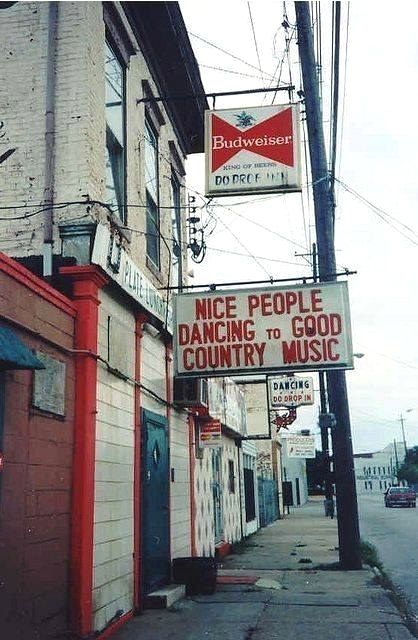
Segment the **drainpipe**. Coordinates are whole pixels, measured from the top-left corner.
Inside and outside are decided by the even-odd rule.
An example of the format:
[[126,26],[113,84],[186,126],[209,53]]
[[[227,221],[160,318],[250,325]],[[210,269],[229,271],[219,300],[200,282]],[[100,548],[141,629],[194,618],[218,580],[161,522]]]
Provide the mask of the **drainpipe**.
[[53,1],[49,3],[48,28],[47,61],[45,119],[45,150],[44,193],[44,203],[45,209],[43,219],[44,226],[43,249],[43,277],[52,275],[53,237],[53,214],[54,194],[55,172],[55,158],[54,154],[55,140],[55,64],[57,44],[58,6],[58,2]]

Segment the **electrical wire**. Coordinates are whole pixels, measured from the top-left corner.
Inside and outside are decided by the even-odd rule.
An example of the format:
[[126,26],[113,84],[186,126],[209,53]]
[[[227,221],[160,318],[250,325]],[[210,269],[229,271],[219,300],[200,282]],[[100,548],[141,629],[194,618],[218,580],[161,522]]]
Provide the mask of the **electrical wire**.
[[256,79],[262,79],[264,83],[264,75],[259,75],[249,74],[232,70],[233,69],[227,69],[220,67],[213,66],[200,63],[198,67],[219,71],[226,73],[237,75],[243,77],[251,78]]
[[396,224],[404,228],[418,238],[418,233],[379,207],[375,205],[363,196],[340,180],[336,178],[337,182],[349,193],[359,200],[369,208],[381,219],[409,241],[418,246],[418,242],[413,239],[396,226]]
[[[249,15],[250,22],[253,36],[254,43],[257,59],[258,65],[261,71],[261,61],[256,34],[251,10],[250,2],[248,0],[247,4]],[[264,84],[265,80],[264,75],[262,71],[262,81]]]
[[272,277],[270,273],[268,273],[264,266],[261,263],[252,253],[240,239],[228,226],[220,217],[219,221],[229,233],[233,236],[236,241],[247,253],[249,257],[251,257],[264,273],[270,278]]
[[338,112],[339,94],[339,76],[340,54],[340,41],[341,19],[341,2],[338,1],[333,4],[334,19],[333,24],[334,35],[333,46],[333,66],[332,99],[330,125],[330,189],[332,200],[335,209],[335,172],[337,149]]
[[306,250],[306,247],[275,231],[270,228],[239,213],[235,211],[229,207],[225,205],[215,205],[220,206],[224,209],[230,211],[230,212],[253,225],[258,227],[290,243],[300,249]]
[[256,70],[268,77],[272,78],[271,74],[261,69],[226,50],[200,36],[189,31],[188,33],[193,37],[218,50],[236,60],[246,65],[247,66]]
[[348,56],[349,29],[350,9],[350,1],[347,4],[346,30],[345,49],[344,74],[343,88],[342,111],[340,130],[340,136],[339,147],[340,151],[338,167],[338,174],[339,176],[341,171],[342,155],[343,131],[344,127],[346,94],[347,84],[347,78]]

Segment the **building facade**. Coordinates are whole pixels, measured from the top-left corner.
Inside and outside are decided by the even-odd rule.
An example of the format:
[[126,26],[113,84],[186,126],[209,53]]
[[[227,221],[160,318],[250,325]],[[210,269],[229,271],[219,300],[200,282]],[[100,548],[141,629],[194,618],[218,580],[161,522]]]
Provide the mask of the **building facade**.
[[[204,92],[178,3],[27,2],[2,9],[0,30],[4,77],[0,90],[0,111],[5,130],[3,142],[16,150],[0,168],[3,185],[2,206],[9,207],[2,219],[0,249],[67,296],[73,313],[74,385],[75,408],[72,422],[71,535],[69,543],[69,600],[67,626],[79,637],[108,634],[141,607],[147,594],[170,579],[171,559],[193,554],[193,420],[187,410],[174,403],[173,389],[170,287],[181,287],[185,280],[187,257],[186,222],[187,214],[184,165],[187,154],[203,151]],[[174,94],[189,96],[184,102],[157,99]]]
[[369,494],[373,493],[382,494],[389,486],[405,483],[397,481],[397,470],[403,462],[405,454],[403,442],[393,442],[388,445],[382,450],[377,452],[354,454],[354,465],[357,489],[358,494]]
[[72,495],[72,475],[74,443],[75,381],[74,339],[76,308],[70,300],[10,258],[0,253],[0,583],[0,618],[3,637],[28,639],[36,637],[44,638],[57,635],[68,628],[71,559]]
[[270,419],[268,408],[266,381],[261,383],[248,381],[243,386],[247,411],[247,425],[248,435],[252,438],[257,451],[257,459],[256,463],[258,492],[258,517],[260,526],[264,526],[284,514],[282,484],[283,480],[282,461],[282,449],[281,438],[276,432],[276,427],[268,423]]

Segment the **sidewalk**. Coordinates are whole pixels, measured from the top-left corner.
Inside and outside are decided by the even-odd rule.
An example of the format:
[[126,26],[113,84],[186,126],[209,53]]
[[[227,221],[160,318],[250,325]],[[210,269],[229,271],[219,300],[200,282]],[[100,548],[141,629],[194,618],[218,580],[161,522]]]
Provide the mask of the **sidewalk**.
[[239,547],[238,551],[225,559],[218,572],[218,587],[215,595],[188,597],[167,611],[148,611],[130,621],[112,637],[117,640],[272,640],[277,638],[295,640],[409,640],[413,637],[404,625],[398,612],[382,588],[374,584],[372,572],[368,569],[346,572],[320,566],[338,562],[336,520],[325,519],[322,501],[314,499],[302,508],[292,510],[290,515],[259,531]]

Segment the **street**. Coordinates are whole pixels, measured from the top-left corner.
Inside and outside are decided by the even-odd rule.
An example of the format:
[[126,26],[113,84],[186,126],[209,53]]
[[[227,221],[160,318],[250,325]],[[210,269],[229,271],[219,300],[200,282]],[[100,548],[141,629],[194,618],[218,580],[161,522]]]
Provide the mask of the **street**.
[[410,600],[412,609],[418,613],[418,560],[417,556],[418,546],[417,538],[418,516],[418,509],[408,508],[385,508],[382,495],[362,495],[358,497],[361,534],[362,538],[369,541],[375,545],[385,568],[395,584],[401,588]]

